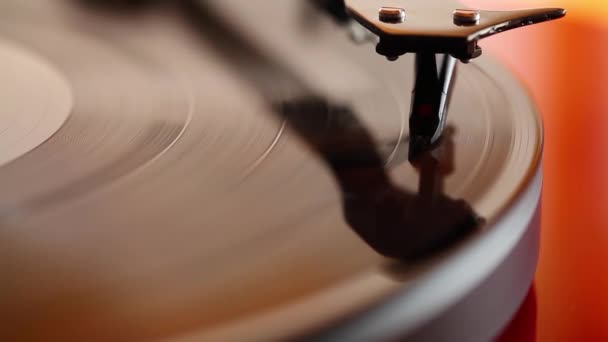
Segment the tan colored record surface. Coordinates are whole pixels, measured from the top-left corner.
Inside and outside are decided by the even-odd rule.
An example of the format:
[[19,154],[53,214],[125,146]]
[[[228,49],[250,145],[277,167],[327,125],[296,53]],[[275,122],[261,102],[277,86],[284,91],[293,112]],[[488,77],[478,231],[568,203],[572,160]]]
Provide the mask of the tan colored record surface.
[[55,133],[67,119],[72,107],[72,100],[71,91],[67,83],[58,72],[42,59],[6,42],[0,41],[0,69],[1,99],[2,103],[0,115],[0,166],[15,159],[33,149],[42,143]]
[[[0,3],[0,36],[47,60],[69,84],[74,103],[68,121],[49,139],[35,149],[0,168],[0,278],[0,337],[25,339],[126,340],[174,337],[197,340],[203,337],[282,337],[314,328],[383,299],[441,261],[441,257],[411,265],[398,276],[386,270],[387,260],[373,251],[348,225],[343,214],[340,188],[326,163],[268,104],[258,90],[206,40],[201,38],[171,9],[114,17],[77,6],[72,1],[18,1]],[[352,46],[343,33],[321,18],[313,31],[297,25],[301,8],[290,3],[248,4],[236,1],[222,1],[220,6],[241,6],[242,11],[232,18],[239,31],[295,74],[307,88],[349,106],[371,135],[390,166],[387,173],[397,189],[416,193],[419,174],[407,161],[407,118],[412,60],[406,57],[392,65],[373,53],[373,46]],[[537,167],[541,142],[539,120],[519,86],[501,69],[482,61],[461,68],[449,116],[453,131],[453,172],[446,176],[444,190],[449,198],[465,200],[490,224],[506,208]],[[300,93],[278,78],[271,96],[281,101]],[[276,20],[273,25],[260,26],[258,20],[266,15]],[[272,71],[260,70],[262,80]],[[35,96],[19,95],[37,103]]]

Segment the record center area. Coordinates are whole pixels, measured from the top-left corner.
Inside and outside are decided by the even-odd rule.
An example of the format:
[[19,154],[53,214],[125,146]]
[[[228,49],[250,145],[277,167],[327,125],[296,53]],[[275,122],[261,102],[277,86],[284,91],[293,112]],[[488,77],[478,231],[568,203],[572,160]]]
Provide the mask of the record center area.
[[0,41],[0,90],[2,101],[0,109],[0,165],[4,165],[30,151],[44,142],[60,129],[69,116],[72,108],[72,96],[69,84],[51,65],[42,59],[5,41]]

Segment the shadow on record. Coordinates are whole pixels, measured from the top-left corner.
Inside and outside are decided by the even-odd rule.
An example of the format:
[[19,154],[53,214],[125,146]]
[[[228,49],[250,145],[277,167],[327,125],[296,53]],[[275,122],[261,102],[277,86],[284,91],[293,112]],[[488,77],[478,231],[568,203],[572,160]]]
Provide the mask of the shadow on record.
[[442,140],[434,149],[418,156],[411,164],[419,173],[418,192],[411,192],[394,185],[385,169],[385,158],[378,153],[372,137],[354,114],[347,107],[330,104],[321,98],[310,97],[282,104],[277,111],[286,119],[290,126],[325,163],[340,187],[344,218],[357,235],[379,254],[391,258],[407,261],[415,260],[439,251],[457,242],[484,223],[466,201],[449,198],[444,192],[444,179],[453,171],[454,129],[449,126]]

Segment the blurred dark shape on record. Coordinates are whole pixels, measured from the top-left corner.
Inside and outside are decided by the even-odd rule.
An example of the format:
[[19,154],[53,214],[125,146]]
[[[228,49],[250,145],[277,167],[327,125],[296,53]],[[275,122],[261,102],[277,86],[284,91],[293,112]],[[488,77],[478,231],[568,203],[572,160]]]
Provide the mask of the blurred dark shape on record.
[[453,171],[453,128],[448,127],[442,140],[432,150],[422,153],[413,164],[420,174],[418,193],[411,192],[394,185],[385,170],[385,158],[379,155],[371,136],[348,108],[330,104],[321,98],[305,98],[286,103],[279,107],[281,113],[304,141],[323,159],[330,169],[341,189],[344,216],[354,231],[376,251],[385,256],[406,261],[418,259],[443,249],[459,241],[484,222],[465,201],[452,199],[443,194],[443,179]]

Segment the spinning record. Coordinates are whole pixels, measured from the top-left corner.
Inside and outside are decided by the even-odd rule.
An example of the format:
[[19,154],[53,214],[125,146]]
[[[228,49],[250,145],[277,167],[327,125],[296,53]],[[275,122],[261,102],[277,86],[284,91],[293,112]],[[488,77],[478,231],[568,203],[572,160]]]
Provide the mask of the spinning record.
[[[509,73],[486,57],[458,69],[445,135],[435,148],[413,162],[408,161],[408,119],[413,81],[413,57],[407,54],[392,64],[377,54],[369,43],[353,44],[346,30],[306,1],[290,2],[229,0],[154,4],[126,12],[82,1],[4,1],[0,5],[0,77],[4,94],[0,114],[0,250],[0,336],[5,340],[250,340],[300,337],[376,339],[402,335],[433,339],[427,325],[436,321],[458,341],[458,327],[444,317],[479,290],[480,339],[493,336],[522,300],[535,268],[537,226],[533,224],[540,192],[541,122],[525,92]],[[489,295],[483,286],[506,265],[508,269]],[[484,314],[497,301],[503,303],[492,315]]]

